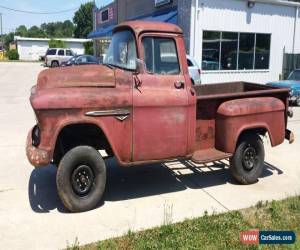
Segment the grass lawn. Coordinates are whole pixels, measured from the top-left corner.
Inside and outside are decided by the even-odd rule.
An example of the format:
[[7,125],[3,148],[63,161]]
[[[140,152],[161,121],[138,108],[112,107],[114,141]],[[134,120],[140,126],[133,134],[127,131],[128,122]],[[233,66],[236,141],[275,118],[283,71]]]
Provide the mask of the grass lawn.
[[[204,217],[185,221],[181,223],[166,225],[156,228],[136,233],[130,232],[126,235],[122,237],[101,241],[81,247],[76,243],[67,249],[93,250],[96,249],[188,249],[267,249],[300,249],[300,196],[296,196],[280,201],[264,202],[259,202],[256,206],[242,210],[215,215],[210,215],[205,214]],[[240,243],[239,236],[240,231],[252,229],[267,230],[290,230],[296,232],[296,243],[293,245],[243,245]]]

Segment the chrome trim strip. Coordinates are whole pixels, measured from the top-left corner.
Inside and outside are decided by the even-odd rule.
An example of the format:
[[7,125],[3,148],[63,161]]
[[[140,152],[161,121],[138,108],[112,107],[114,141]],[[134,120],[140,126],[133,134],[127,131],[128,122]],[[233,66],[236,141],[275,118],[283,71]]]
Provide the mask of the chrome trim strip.
[[107,110],[95,111],[91,111],[84,114],[87,116],[97,117],[102,116],[125,116],[130,114],[130,111],[126,109],[118,109],[114,110]]

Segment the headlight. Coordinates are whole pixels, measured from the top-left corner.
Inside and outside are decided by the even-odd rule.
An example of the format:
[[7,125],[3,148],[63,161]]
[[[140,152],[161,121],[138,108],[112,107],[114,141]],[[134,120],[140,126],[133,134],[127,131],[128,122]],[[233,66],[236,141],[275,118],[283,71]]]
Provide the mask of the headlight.
[[37,124],[33,129],[32,132],[32,145],[36,147],[39,146],[40,142],[40,129]]

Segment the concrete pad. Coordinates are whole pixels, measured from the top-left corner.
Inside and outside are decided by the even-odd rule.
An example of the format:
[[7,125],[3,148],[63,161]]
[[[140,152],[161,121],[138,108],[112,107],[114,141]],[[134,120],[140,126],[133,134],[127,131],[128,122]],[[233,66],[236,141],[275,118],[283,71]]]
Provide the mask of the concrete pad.
[[108,182],[104,199],[97,209],[89,212],[77,214],[69,214],[63,207],[58,197],[55,184],[56,169],[53,165],[46,168],[34,169],[28,162],[25,155],[25,142],[28,131],[35,123],[34,115],[28,100],[31,86],[36,82],[36,78],[39,72],[44,69],[41,65],[34,63],[0,63],[0,214],[0,233],[1,249],[52,249],[65,248],[68,241],[70,245],[77,239],[83,244],[124,234],[129,230],[139,230],[161,225],[165,223],[182,221],[186,218],[192,218],[202,216],[205,210],[211,213],[238,209],[254,205],[260,200],[280,199],[300,192],[300,170],[299,166],[300,132],[300,108],[294,108],[295,116],[288,125],[296,133],[296,142],[292,145],[286,143],[276,148],[271,148],[266,141],[266,168],[258,183],[248,186],[239,185],[231,176],[228,167],[228,162],[224,161],[203,165],[196,165],[189,161],[173,161],[162,164],[128,168],[118,168],[114,159],[107,160],[108,172]]

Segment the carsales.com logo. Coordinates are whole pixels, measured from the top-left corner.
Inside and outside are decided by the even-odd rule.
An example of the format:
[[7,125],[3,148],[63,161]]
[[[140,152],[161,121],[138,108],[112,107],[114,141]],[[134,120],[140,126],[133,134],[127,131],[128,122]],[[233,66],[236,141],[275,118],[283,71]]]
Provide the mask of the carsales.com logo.
[[256,244],[254,245],[263,244],[294,244],[296,240],[296,236],[294,232],[290,231],[264,231],[254,230],[250,230],[248,231],[242,231],[240,234],[240,241],[244,244]]

